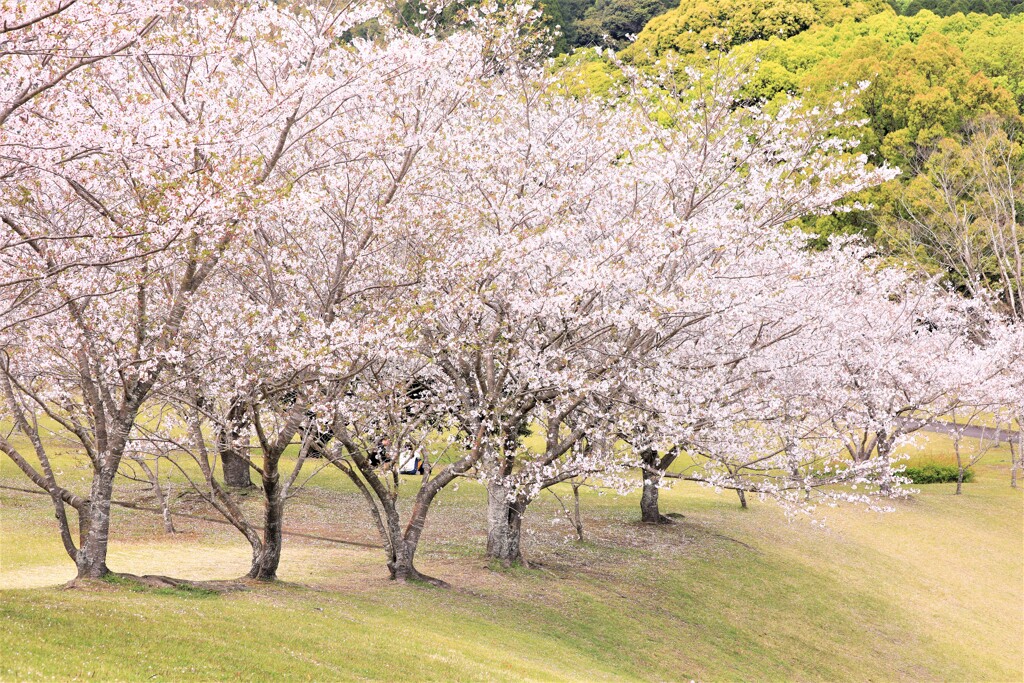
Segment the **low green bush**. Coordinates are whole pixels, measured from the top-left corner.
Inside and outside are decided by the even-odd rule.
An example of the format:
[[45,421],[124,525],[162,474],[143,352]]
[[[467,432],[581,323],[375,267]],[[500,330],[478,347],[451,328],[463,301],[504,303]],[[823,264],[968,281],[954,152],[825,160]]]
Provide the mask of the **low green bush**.
[[[958,481],[958,467],[951,465],[941,465],[930,463],[917,467],[907,467],[903,474],[914,484],[946,483]],[[965,469],[963,481],[968,482],[972,481],[975,473],[969,469]]]

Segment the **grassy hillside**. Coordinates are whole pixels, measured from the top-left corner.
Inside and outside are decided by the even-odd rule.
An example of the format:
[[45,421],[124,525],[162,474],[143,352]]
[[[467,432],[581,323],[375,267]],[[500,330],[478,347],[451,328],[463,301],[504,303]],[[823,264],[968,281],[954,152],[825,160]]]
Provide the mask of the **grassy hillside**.
[[[453,589],[393,585],[386,579],[380,553],[369,548],[293,537],[287,540],[279,584],[219,596],[171,590],[136,592],[117,584],[83,591],[54,588],[74,574],[56,539],[46,497],[0,488],[0,678],[96,678],[142,680],[220,679],[533,680],[569,679],[726,680],[1020,680],[1022,673],[1024,555],[1021,494],[1007,487],[1006,448],[988,454],[962,497],[951,496],[952,485],[929,485],[891,514],[877,515],[846,508],[824,512],[827,528],[786,520],[772,504],[754,501],[750,510],[740,511],[735,497],[684,484],[665,493],[665,511],[686,515],[671,528],[637,526],[637,499],[587,493],[584,502],[588,541],[572,542],[554,499],[544,499],[530,512],[527,554],[540,568],[495,573],[483,562],[483,491],[468,483],[442,496],[428,526],[421,567],[452,582]],[[115,570],[198,578],[234,578],[246,571],[248,547],[231,528],[179,517],[180,534],[164,535],[157,515],[121,509],[117,514],[110,564]],[[341,479],[325,470],[288,509],[290,529],[336,539],[375,542],[363,505]],[[914,460],[947,460],[950,444],[936,435],[914,454]],[[0,484],[25,486],[6,460],[0,467]],[[141,488],[128,483],[118,497],[141,497]],[[202,512],[184,499],[177,510]]]

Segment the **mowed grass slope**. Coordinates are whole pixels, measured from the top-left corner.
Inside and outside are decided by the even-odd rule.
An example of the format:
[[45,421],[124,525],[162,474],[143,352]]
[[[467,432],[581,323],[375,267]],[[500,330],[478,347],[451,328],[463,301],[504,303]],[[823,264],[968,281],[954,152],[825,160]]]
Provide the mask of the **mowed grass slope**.
[[[407,680],[927,680],[1018,681],[1024,676],[1024,547],[1022,493],[1009,489],[1005,448],[988,453],[962,496],[954,497],[952,484],[931,485],[887,515],[844,508],[821,511],[827,528],[787,519],[774,505],[753,500],[751,510],[740,511],[735,496],[684,484],[663,493],[664,511],[685,515],[671,528],[638,526],[637,498],[584,493],[587,542],[572,542],[556,501],[544,497],[528,515],[527,554],[540,568],[495,573],[483,561],[483,492],[469,482],[442,494],[427,526],[420,568],[453,583],[452,589],[394,585],[386,579],[380,551],[328,541],[287,538],[280,584],[217,596],[175,591],[136,592],[119,584],[81,591],[51,587],[72,577],[73,568],[61,549],[46,497],[0,488],[0,677],[15,680],[40,678],[146,680],[220,679]],[[115,570],[207,579],[239,577],[248,567],[248,547],[230,527],[179,517],[180,534],[165,535],[157,515],[122,509],[117,512],[110,564]],[[374,533],[360,499],[342,479],[326,469],[289,505],[289,528],[333,539],[375,542]],[[933,435],[912,458],[948,462],[949,440]],[[0,484],[30,488],[6,460],[0,467]],[[137,500],[142,488],[126,482],[117,497]],[[210,515],[184,498],[177,509]],[[74,475],[70,459],[60,465]]]

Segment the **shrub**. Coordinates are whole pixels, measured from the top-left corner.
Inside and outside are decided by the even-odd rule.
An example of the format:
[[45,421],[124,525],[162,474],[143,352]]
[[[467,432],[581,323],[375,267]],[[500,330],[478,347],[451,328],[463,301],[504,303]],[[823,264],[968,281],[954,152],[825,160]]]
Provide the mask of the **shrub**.
[[[931,463],[916,467],[907,467],[903,474],[915,484],[924,484],[956,482],[958,475],[958,467],[951,465],[941,465]],[[965,469],[963,481],[968,482],[973,481],[974,473],[971,469]]]

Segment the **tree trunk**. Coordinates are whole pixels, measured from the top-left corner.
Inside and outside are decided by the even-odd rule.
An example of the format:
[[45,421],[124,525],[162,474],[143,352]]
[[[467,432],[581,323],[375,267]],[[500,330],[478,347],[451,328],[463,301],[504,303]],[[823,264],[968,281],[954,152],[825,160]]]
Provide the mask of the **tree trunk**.
[[397,491],[386,487],[378,475],[374,463],[349,442],[345,447],[352,456],[355,467],[343,461],[338,453],[323,449],[323,456],[348,475],[364,497],[383,543],[391,579],[402,584],[410,580],[419,580],[446,587],[445,582],[422,574],[415,568],[414,557],[431,502],[438,489],[435,481],[424,485],[417,494],[408,524],[403,532],[397,502]]
[[[458,461],[449,464],[431,478],[432,471],[429,467],[415,498],[404,533],[400,528],[400,517],[397,505],[397,489],[390,489],[382,482],[377,470],[360,447],[345,435],[343,429],[337,430],[339,440],[352,459],[359,473],[341,459],[339,452],[325,451],[325,455],[333,465],[346,472],[364,496],[383,540],[388,558],[388,566],[392,579],[403,582],[413,579],[427,582],[439,586],[448,586],[444,581],[422,574],[415,568],[414,558],[432,501],[441,490],[476,464],[480,457],[484,426],[478,428],[474,447]],[[361,474],[365,484],[360,479]]]
[[487,541],[486,552],[488,557],[495,557],[501,553],[501,546],[505,538],[505,529],[507,525],[508,488],[496,482],[488,481],[486,485],[487,497]]
[[263,481],[265,500],[264,528],[262,544],[258,551],[254,548],[253,562],[248,577],[259,580],[268,581],[276,580],[276,574],[280,561],[282,548],[284,505],[279,484],[279,476],[274,462],[274,466],[267,468]]
[[247,459],[234,444],[241,434],[245,421],[245,407],[243,403],[237,402],[233,403],[228,415],[228,423],[230,427],[221,430],[217,438],[218,451],[221,461],[224,482],[226,486],[234,488],[248,488],[253,486],[251,479],[250,467]]
[[253,556],[250,570],[246,576],[249,578],[261,581],[275,581],[281,554],[281,547],[280,542],[273,544],[265,543],[259,546],[254,546],[253,551]]
[[877,448],[879,460],[883,466],[883,470],[879,486],[880,492],[888,496],[892,491],[891,453],[895,442],[895,436],[888,434],[885,430],[881,431],[877,440]]
[[741,509],[747,509],[748,508],[745,492],[741,487],[736,489],[740,501]]
[[[401,527],[401,520],[397,505],[397,496],[390,494],[380,498],[380,504],[384,511],[383,519],[378,521],[378,528],[382,536],[388,556],[387,565],[392,579],[402,582],[412,578],[417,578],[419,574],[414,568],[413,561],[416,543],[410,545]],[[375,507],[374,512],[379,517]]]
[[643,485],[640,505],[642,523],[655,524],[671,524],[672,520],[668,517],[661,514],[659,506],[659,488],[661,476],[656,470],[660,470],[657,451],[650,449],[646,449],[639,454],[644,465],[641,471],[642,475]]
[[659,503],[659,488],[656,474],[645,470],[643,473],[643,485],[640,505],[641,511],[641,520],[643,523],[654,524],[666,523],[669,519],[660,514]]
[[504,567],[525,563],[521,548],[521,535],[522,517],[526,507],[525,503],[517,501],[510,502],[510,488],[506,485],[490,481],[487,485],[488,501],[488,524],[487,557],[500,561]]
[[280,534],[275,538],[267,534],[262,544],[253,545],[253,556],[250,570],[246,577],[262,581],[275,581],[281,555],[281,545]]
[[243,456],[239,455],[236,449],[228,448],[220,451],[224,482],[226,486],[234,488],[248,488],[253,486],[251,479],[249,464]]
[[522,554],[521,538],[522,520],[525,505],[515,503],[505,505],[505,516],[490,527],[488,534],[488,547],[487,556],[491,559],[499,561],[503,567],[522,566],[528,566]]
[[[962,461],[960,450],[960,442],[961,434],[958,432],[954,439],[954,449],[958,471],[955,495],[962,495],[962,486],[964,475],[964,467]],[[954,413],[954,425],[956,424]]]
[[448,583],[440,579],[421,573],[414,565],[415,547],[401,539],[396,545],[398,551],[391,569],[391,579],[399,583],[406,583],[410,581],[420,581],[442,587],[449,587]]
[[171,484],[168,483],[166,493],[162,488],[159,481],[159,459],[156,460],[153,468],[150,468],[143,459],[139,459],[137,462],[146,474],[152,486],[161,510],[166,534],[176,534],[170,509],[170,502]]
[[110,516],[114,473],[102,470],[93,477],[87,516],[80,517],[80,528],[82,535],[76,559],[78,578],[101,578],[109,573],[106,561],[109,540]]
[[574,499],[573,524],[576,531],[578,541],[584,542],[584,528],[581,516],[580,507],[580,496],[579,491],[582,483],[574,481],[572,484],[573,495]]
[[169,483],[166,492],[160,487],[158,483],[155,483],[156,492],[160,503],[165,532],[169,534],[173,534],[177,532],[174,526],[170,508],[170,502],[171,486]]
[[[437,586],[448,587],[447,583],[442,580],[423,574],[416,569],[414,563],[415,555],[421,535],[425,527],[425,521],[431,504],[438,491],[454,476],[433,480],[421,487],[410,514],[410,519],[403,534],[396,537],[393,544],[394,552],[394,566],[392,570],[392,579],[403,583],[409,580],[418,580],[427,582]],[[397,511],[394,518],[397,522]]]
[[[1013,435],[1011,435],[1008,442],[1010,453],[1011,487],[1015,489],[1017,488],[1018,471],[1020,468],[1022,458],[1024,458],[1024,453],[1020,453],[1020,449],[1015,448]],[[1024,425],[1022,425],[1018,428],[1024,429]]]
[[392,557],[388,564],[389,569],[392,580],[402,583],[412,580],[432,580],[419,573],[414,564],[415,544],[409,543],[403,535],[399,535],[392,543]]

